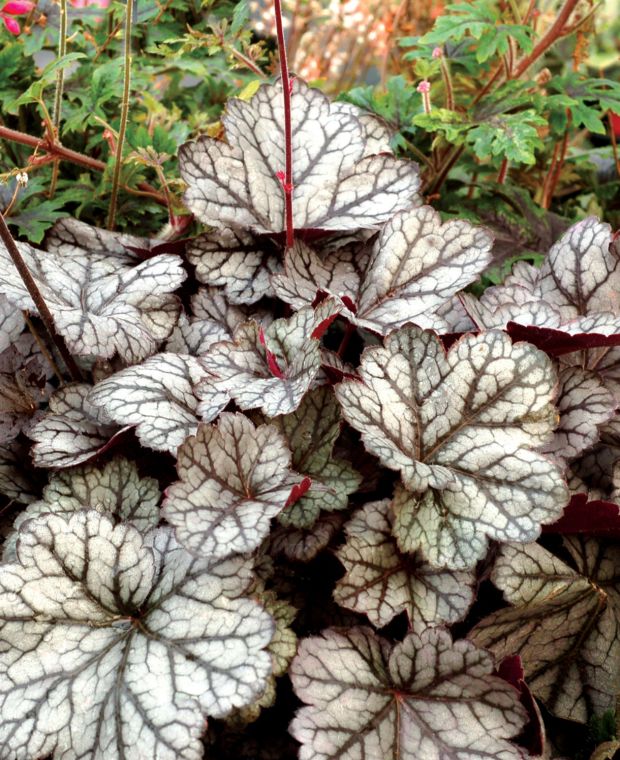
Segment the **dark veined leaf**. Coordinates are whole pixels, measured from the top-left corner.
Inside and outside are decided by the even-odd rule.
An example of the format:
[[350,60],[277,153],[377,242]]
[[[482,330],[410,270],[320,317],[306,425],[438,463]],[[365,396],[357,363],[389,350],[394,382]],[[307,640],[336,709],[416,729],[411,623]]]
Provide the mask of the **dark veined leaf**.
[[419,551],[433,566],[460,569],[471,567],[485,554],[488,538],[503,541],[527,541],[538,535],[541,523],[557,520],[569,497],[560,469],[537,451],[548,441],[556,422],[553,400],[556,380],[552,363],[543,353],[525,343],[513,344],[505,333],[494,331],[461,339],[446,354],[436,334],[409,326],[391,334],[381,347],[367,348],[362,357],[359,381],[343,381],[336,390],[346,420],[361,433],[366,448],[386,466],[400,472],[405,486],[397,488],[394,504],[396,515],[394,532],[403,551]]
[[454,622],[464,617],[473,600],[475,578],[474,573],[433,568],[420,555],[400,553],[392,532],[392,519],[389,500],[369,503],[356,513],[345,528],[347,542],[336,552],[347,573],[335,584],[334,599],[343,606],[366,615],[377,628],[386,625],[400,612],[405,611],[414,629]]
[[236,552],[243,553],[257,548],[269,530],[270,520],[284,508],[295,480],[290,470],[291,455],[284,439],[274,426],[266,425],[255,426],[245,415],[224,413],[220,417],[217,425],[201,425],[196,434],[185,441],[177,452],[177,469],[180,480],[168,488],[163,508],[164,517],[174,526],[179,542],[194,553],[209,557],[223,557]]
[[366,760],[370,758],[392,758],[396,760],[419,760],[432,757],[459,760],[488,757],[500,760],[522,760],[524,752],[508,740],[519,732],[526,720],[526,712],[520,704],[517,691],[503,680],[493,675],[494,663],[488,652],[477,649],[468,641],[453,642],[447,632],[440,629],[428,629],[420,634],[409,633],[402,642],[392,646],[368,628],[354,628],[348,631],[327,630],[320,636],[303,640],[290,669],[295,693],[307,705],[300,710],[291,725],[291,733],[301,743],[300,760]]
[[[151,357],[141,364],[127,368],[98,383],[89,393],[88,401],[110,419],[119,424],[135,427],[137,437],[143,445],[156,450],[174,452],[187,436],[195,432],[201,416],[200,402],[196,394],[197,385],[208,376],[197,359],[185,354],[161,353]],[[215,416],[226,404],[228,399],[220,394],[220,403]]]
[[[398,213],[385,225],[373,246],[363,273],[358,275],[359,262],[351,262],[351,255],[347,250],[322,258],[300,243],[285,253],[285,274],[273,276],[274,287],[277,295],[297,308],[304,303],[312,303],[319,291],[340,297],[353,314],[348,317],[354,323],[384,335],[408,322],[414,322],[420,326],[446,330],[448,326],[437,312],[460,290],[472,282],[490,264],[492,239],[488,232],[460,220],[451,220],[442,224],[438,213],[428,206]],[[353,256],[359,259],[359,252],[353,252]]]
[[35,443],[32,452],[34,464],[41,467],[69,467],[88,461],[109,446],[114,439],[127,429],[114,425],[110,417],[91,403],[88,398],[93,386],[84,383],[68,384],[59,390],[50,398],[47,412],[42,418],[29,428],[28,435]]
[[343,514],[338,512],[332,513],[328,512],[320,516],[310,529],[301,529],[285,527],[281,525],[275,528],[269,536],[269,551],[275,555],[281,554],[291,561],[300,562],[309,562],[320,552],[325,549],[343,525],[345,518]]
[[160,490],[157,481],[152,478],[140,478],[136,465],[128,460],[119,458],[111,461],[101,468],[89,464],[52,474],[40,500],[34,502],[25,510],[19,513],[14,524],[15,531],[5,539],[3,554],[4,561],[16,561],[15,551],[19,529],[25,522],[42,514],[51,513],[63,515],[67,517],[80,510],[93,509],[117,521],[129,521],[144,533],[158,524],[160,516],[159,511]]
[[[355,230],[361,228],[376,228],[395,213],[419,202],[417,192],[420,182],[415,164],[385,154],[371,155],[367,148],[376,149],[376,143],[367,141],[367,134],[358,117],[337,103],[334,108],[325,95],[296,77],[292,85],[291,100],[293,167],[293,218],[296,229]],[[214,226],[250,229],[257,233],[280,232],[285,229],[284,194],[281,178],[285,167],[283,123],[282,83],[262,85],[250,101],[230,100],[223,120],[228,144],[207,137],[182,146],[179,153],[181,175],[187,186],[185,202],[201,221]]]
[[145,537],[129,524],[117,525],[93,510],[65,518],[53,515],[40,516],[23,526],[17,549],[18,562],[0,567],[0,706],[0,741],[16,757],[41,757],[49,754],[121,760],[136,754],[164,760],[200,760],[204,714],[222,718],[233,708],[250,703],[264,688],[273,664],[266,650],[274,631],[273,619],[257,604],[243,597],[251,578],[247,561],[238,557],[225,560],[195,560],[176,545],[169,529],[154,531]]
[[[22,255],[41,293],[52,313],[57,329],[65,339],[71,351],[78,355],[96,358],[111,358],[116,352],[127,362],[139,361],[155,351],[159,342],[169,335],[177,319],[180,307],[176,298],[171,294],[185,278],[179,259],[172,255],[157,256],[134,267],[119,269],[117,264],[102,257],[91,258],[84,252],[54,254],[40,252],[24,243],[17,243]],[[36,308],[5,247],[0,245],[0,290],[15,307],[36,313]]]
[[0,295],[0,352],[5,351],[19,336],[22,332],[25,324],[22,312],[13,305],[5,296]]
[[511,606],[492,614],[479,623],[468,636],[476,643],[489,649],[498,657],[518,653],[522,658],[528,685],[556,716],[585,723],[591,713],[599,715],[614,707],[620,673],[620,598],[619,585],[620,551],[617,546],[606,546],[594,539],[571,537],[563,539],[571,560],[570,566],[537,544],[503,546],[491,577]]

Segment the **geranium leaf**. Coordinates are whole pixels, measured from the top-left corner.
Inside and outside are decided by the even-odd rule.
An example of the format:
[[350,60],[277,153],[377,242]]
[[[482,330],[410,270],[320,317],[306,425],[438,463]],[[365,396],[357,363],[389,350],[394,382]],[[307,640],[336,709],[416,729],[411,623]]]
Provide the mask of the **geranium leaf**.
[[8,536],[4,545],[4,561],[14,561],[19,528],[28,520],[46,513],[62,514],[68,517],[81,509],[93,509],[117,521],[128,521],[145,533],[159,522],[159,507],[160,491],[157,481],[152,478],[140,478],[136,465],[125,459],[114,459],[101,468],[88,464],[67,471],[52,474],[49,484],[45,488],[41,499],[30,504],[28,508],[18,514],[14,524],[15,532]]
[[331,387],[323,386],[307,393],[297,410],[287,415],[267,420],[279,429],[285,438],[292,453],[292,466],[295,471],[307,476],[312,480],[309,490],[279,514],[280,524],[303,528],[310,528],[319,516],[321,508],[330,511],[345,509],[348,503],[348,496],[359,487],[362,479],[349,463],[332,457],[334,445],[340,432],[341,422],[340,408]]
[[180,480],[168,488],[163,508],[164,517],[175,527],[179,541],[191,551],[204,556],[221,557],[236,552],[248,552],[256,548],[268,533],[270,520],[284,508],[294,482],[289,468],[291,456],[284,439],[274,427],[266,425],[255,427],[249,419],[241,414],[223,413],[216,425],[202,425],[195,436],[190,437],[177,451],[177,469]]
[[[292,148],[295,159],[293,165],[293,216],[296,229],[352,230],[377,227],[395,213],[418,202],[419,179],[416,165],[385,154],[368,156],[365,130],[357,117],[339,107],[333,108],[326,96],[296,77],[291,94]],[[228,145],[207,137],[182,146],[179,152],[181,175],[188,187],[184,201],[202,222],[218,227],[248,228],[260,233],[280,232],[285,229],[283,192],[278,176],[285,166],[281,82],[263,85],[250,101],[230,100],[223,119]]]
[[291,675],[296,695],[308,705],[300,710],[291,725],[291,733],[301,743],[300,760],[363,760],[367,758],[392,758],[396,760],[416,760],[429,757],[460,759],[483,757],[520,760],[524,752],[507,740],[519,733],[526,720],[526,714],[513,687],[492,674],[494,665],[491,656],[466,641],[452,642],[448,633],[440,629],[429,629],[419,634],[409,633],[402,642],[392,647],[368,628],[355,628],[348,631],[326,630],[322,636],[303,640],[291,668]]
[[187,248],[188,259],[196,268],[196,278],[207,285],[223,287],[226,295],[232,304],[251,304],[263,297],[273,295],[270,276],[281,269],[274,245],[269,240],[261,239],[243,230],[224,229],[201,235],[191,241]]
[[212,397],[222,393],[229,393],[240,408],[246,410],[260,407],[267,416],[272,417],[294,411],[318,374],[321,366],[321,351],[317,333],[338,314],[340,307],[333,299],[327,299],[314,310],[309,307],[301,310],[288,319],[278,319],[264,329],[254,321],[243,324],[235,332],[234,341],[215,344],[200,360],[204,368],[217,381],[205,383],[198,391],[204,403],[210,405]]
[[585,722],[593,710],[598,716],[614,706],[620,672],[620,594],[618,590],[620,559],[619,547],[605,546],[594,539],[572,538],[563,539],[574,567],[568,565],[537,544],[521,546],[509,545],[502,547],[491,578],[512,606],[489,615],[470,632],[469,637],[479,645],[488,648],[498,657],[518,653],[522,659],[528,684],[533,692],[558,717]]
[[[118,424],[134,426],[139,440],[143,445],[156,450],[174,452],[187,436],[195,432],[200,418],[199,400],[196,394],[196,386],[208,376],[197,359],[191,356],[182,354],[161,353],[148,359],[141,364],[126,368],[97,384],[88,395],[89,402],[102,411]],[[227,399],[223,397],[219,409],[226,405]]]
[[119,429],[103,411],[93,406],[88,399],[92,386],[80,383],[68,385],[59,390],[50,398],[48,410],[44,417],[28,429],[28,436],[36,442],[32,451],[34,464],[43,467],[68,467],[83,463],[94,457],[110,445],[114,438],[124,432],[127,428]]
[[569,497],[559,468],[536,451],[550,438],[556,419],[552,402],[556,379],[552,363],[543,353],[525,343],[514,344],[499,330],[462,338],[446,355],[436,334],[409,326],[389,335],[382,347],[371,347],[363,353],[360,371],[362,381],[343,381],[336,390],[346,420],[361,433],[366,448],[390,468],[401,472],[405,488],[397,489],[394,505],[396,516],[394,530],[403,551],[420,551],[433,566],[457,569],[472,567],[485,553],[488,537],[503,541],[528,541],[538,535],[541,522],[551,522],[559,516]]
[[392,533],[392,520],[388,499],[370,503],[359,510],[345,527],[346,543],[335,553],[346,569],[346,575],[335,584],[334,599],[343,606],[366,615],[377,628],[386,625],[400,612],[405,611],[412,626],[425,626],[453,623],[464,617],[473,600],[475,578],[473,573],[432,568],[420,555],[400,553]]
[[575,367],[564,367],[559,374],[558,409],[560,416],[560,421],[551,441],[542,450],[561,464],[565,464],[598,441],[600,427],[614,416],[617,405],[613,395],[593,372]]
[[[179,258],[171,255],[158,256],[134,267],[117,270],[109,262],[89,258],[88,253],[64,254],[45,253],[18,242],[21,254],[52,314],[57,329],[65,339],[71,351],[78,355],[99,358],[110,358],[117,352],[126,363],[139,361],[155,351],[158,343],[169,335],[177,319],[180,307],[176,298],[171,293],[186,279]],[[16,307],[36,313],[36,308],[4,246],[0,246],[0,290]]]
[[203,714],[219,717],[253,700],[264,686],[271,669],[270,655],[264,651],[273,633],[273,619],[254,602],[242,597],[250,579],[245,559],[195,560],[176,545],[169,530],[154,531],[145,538],[130,524],[116,525],[95,511],[79,512],[67,520],[55,515],[42,516],[24,525],[18,545],[18,563],[0,567],[1,708],[0,741],[17,756],[32,757],[62,752],[77,757],[104,757],[119,760],[136,754],[172,760],[182,755],[189,760],[202,758],[200,735],[204,726]]

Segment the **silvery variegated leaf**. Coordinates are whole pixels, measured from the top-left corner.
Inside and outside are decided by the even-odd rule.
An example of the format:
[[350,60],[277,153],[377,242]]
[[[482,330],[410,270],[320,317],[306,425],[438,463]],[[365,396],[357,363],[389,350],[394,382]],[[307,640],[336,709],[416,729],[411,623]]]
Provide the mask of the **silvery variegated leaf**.
[[117,524],[95,511],[82,511],[70,517],[43,515],[24,524],[17,548],[18,562],[0,566],[0,743],[14,758],[53,757],[124,759],[131,757],[200,760],[203,750],[200,738],[205,726],[204,716],[222,717],[233,709],[252,702],[265,686],[273,665],[266,650],[274,631],[273,619],[257,604],[244,596],[252,574],[245,558],[196,560],[176,545],[170,529],[159,529],[144,536],[130,523]]
[[74,466],[87,461],[109,446],[114,437],[120,435],[126,428],[119,429],[105,413],[91,404],[88,398],[93,386],[83,383],[68,384],[55,392],[49,401],[48,410],[42,418],[29,428],[28,435],[35,443],[32,450],[33,461],[36,466],[57,468]]
[[363,273],[359,272],[354,251],[346,248],[323,258],[300,242],[286,252],[284,274],[273,277],[275,294],[296,308],[313,302],[320,291],[339,297],[353,313],[347,315],[351,322],[384,335],[409,322],[447,332],[451,328],[438,311],[447,306],[457,292],[474,281],[491,261],[492,237],[488,231],[461,220],[451,220],[443,224],[438,213],[427,205],[396,214],[382,229],[368,256]]
[[495,760],[523,760],[525,752],[508,740],[518,735],[528,718],[515,688],[493,674],[494,664],[491,655],[465,640],[454,642],[446,631],[436,628],[407,635],[403,641],[392,646],[367,627],[346,630],[329,629],[319,636],[303,640],[290,669],[295,693],[305,703],[292,722],[290,731],[301,744],[299,760],[366,760],[384,758],[392,760],[419,760],[430,758],[469,760],[488,758]]
[[291,561],[298,562],[309,562],[320,552],[327,547],[329,543],[343,525],[345,518],[343,514],[338,512],[332,513],[327,512],[319,516],[311,528],[307,529],[290,528],[279,525],[272,532],[269,538],[269,550],[275,555],[281,554]]
[[[144,446],[159,451],[168,451],[174,454],[177,448],[187,437],[195,432],[200,419],[199,400],[195,389],[208,375],[195,357],[185,354],[160,353],[135,366],[129,367],[96,384],[88,396],[89,402],[108,416],[112,420],[120,425],[134,426],[137,437]],[[227,397],[222,397],[218,412],[227,402]]]
[[446,354],[436,334],[409,326],[391,334],[381,347],[368,347],[361,358],[360,381],[346,380],[335,389],[346,420],[360,432],[365,446],[388,468],[400,471],[405,488],[398,487],[394,503],[396,514],[394,532],[403,551],[419,551],[433,566],[460,569],[470,568],[485,554],[488,538],[501,541],[530,541],[540,533],[540,524],[557,520],[569,497],[559,467],[537,451],[550,439],[558,418],[553,403],[557,375],[547,355],[527,343],[513,343],[504,332],[493,331],[461,339]]
[[347,507],[349,495],[358,489],[362,478],[348,462],[332,457],[333,449],[340,432],[341,422],[340,407],[330,386],[322,386],[307,393],[298,408],[290,414],[267,419],[280,430],[292,453],[292,468],[297,472],[310,477],[312,484],[305,494],[278,515],[280,524],[300,528],[310,528],[317,520],[322,509],[329,511],[341,510]]
[[156,479],[148,477],[141,479],[136,464],[122,458],[117,458],[100,467],[89,464],[52,474],[48,485],[43,490],[42,498],[30,504],[27,509],[18,514],[14,524],[15,531],[5,539],[3,554],[4,561],[16,561],[15,551],[20,527],[27,521],[43,514],[52,513],[69,517],[82,509],[93,509],[117,521],[128,521],[144,533],[158,524],[160,516],[159,511],[160,490]]
[[210,379],[198,389],[203,405],[210,409],[222,394],[228,394],[242,410],[259,408],[269,417],[290,413],[296,409],[318,374],[321,366],[320,334],[337,315],[342,307],[333,299],[327,299],[315,309],[308,307],[302,309],[288,319],[279,319],[264,328],[255,321],[244,323],[235,331],[234,340],[215,344],[199,361],[215,382]]
[[191,298],[191,316],[181,315],[177,324],[166,344],[166,351],[172,353],[188,353],[194,356],[198,356],[205,353],[215,342],[232,339],[235,329],[247,319],[247,314],[240,307],[229,304],[220,291],[215,288],[202,288]]
[[337,101],[330,104],[330,110],[336,113],[342,113],[352,115],[358,119],[364,132],[365,144],[365,156],[375,155],[379,153],[392,153],[390,142],[395,133],[381,118],[351,103],[341,101]]
[[471,572],[432,568],[420,555],[400,552],[392,532],[392,518],[389,499],[367,504],[355,514],[345,527],[346,543],[335,553],[347,572],[337,583],[334,592],[335,601],[346,608],[367,615],[371,623],[379,628],[387,625],[395,616],[405,611],[414,630],[444,623],[451,624],[463,618],[474,599],[475,574]]
[[561,464],[565,464],[596,443],[600,437],[599,428],[614,417],[618,403],[600,378],[593,372],[575,367],[565,367],[559,372],[558,410],[560,417],[559,424],[555,431],[552,439],[542,450]]
[[0,295],[0,353],[9,348],[13,342],[17,340],[24,328],[25,322],[23,314],[21,310],[16,308],[4,295]]
[[191,552],[208,557],[224,557],[236,552],[245,553],[257,548],[269,531],[270,521],[285,507],[295,480],[290,470],[291,454],[282,435],[271,425],[255,425],[242,414],[222,413],[216,425],[201,425],[195,435],[187,439],[179,448],[177,454],[177,469],[179,480],[167,489],[162,514],[174,528],[179,541]]
[[[41,252],[26,244],[17,243],[22,255],[53,316],[56,328],[64,338],[70,350],[77,355],[94,358],[109,358],[117,353],[125,362],[137,362],[154,352],[159,342],[169,335],[178,317],[180,306],[173,292],[186,277],[179,258],[173,255],[156,256],[136,266],[119,269],[113,264],[84,252],[74,254]],[[0,290],[15,307],[36,313],[36,308],[4,246],[0,244]]]
[[563,540],[571,565],[564,562],[538,544],[503,546],[492,574],[492,579],[511,606],[494,613],[483,619],[468,635],[477,644],[489,649],[499,658],[518,652],[523,662],[527,683],[534,694],[543,701],[553,714],[565,719],[587,722],[593,713],[599,716],[615,707],[620,673],[620,551],[618,547],[601,543],[594,539],[566,536]]
[[612,246],[611,227],[594,217],[588,217],[574,225],[550,248],[539,270],[520,261],[503,285],[487,289],[477,305],[471,296],[466,297],[466,307],[476,323],[483,328],[503,327],[510,321],[564,330],[564,323],[572,323],[571,332],[600,332],[605,329],[605,324],[594,325],[582,324],[578,319],[606,313],[608,326],[605,335],[620,331],[620,258]]
[[105,261],[120,270],[140,263],[140,258],[131,248],[146,249],[151,247],[152,241],[146,238],[95,227],[74,218],[67,217],[57,221],[45,236],[45,247],[48,252],[55,254],[62,254],[72,256],[87,256],[99,261]]
[[202,234],[189,242],[187,248],[187,257],[196,268],[196,276],[199,281],[211,286],[223,287],[226,296],[232,304],[251,304],[263,297],[274,295],[270,277],[281,269],[276,247],[270,240],[258,237],[244,230],[224,228],[216,231]]
[[356,323],[385,335],[408,322],[414,322],[420,326],[446,330],[448,325],[437,314],[437,310],[445,304],[460,290],[474,281],[491,262],[492,234],[463,220],[450,220],[442,224],[439,213],[428,206],[398,213],[386,224],[374,245],[360,291],[355,318]]
[[[295,229],[316,228],[337,231],[376,228],[398,211],[419,203],[418,189],[420,182],[416,165],[388,154],[368,155],[367,132],[357,116],[339,106],[334,107],[324,94],[296,77],[291,88],[291,104],[293,167],[293,216]],[[227,143],[204,137],[180,147],[179,156],[181,175],[187,186],[184,198],[188,207],[201,221],[212,226],[250,229],[258,233],[280,232],[285,229],[284,192],[280,177],[285,168],[285,151],[282,82],[262,85],[250,101],[231,99],[223,119]]]

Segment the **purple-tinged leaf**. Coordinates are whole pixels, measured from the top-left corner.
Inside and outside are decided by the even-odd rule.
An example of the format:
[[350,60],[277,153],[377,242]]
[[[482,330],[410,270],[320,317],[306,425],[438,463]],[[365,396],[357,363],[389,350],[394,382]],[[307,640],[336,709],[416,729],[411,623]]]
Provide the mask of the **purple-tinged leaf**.
[[453,623],[463,618],[473,601],[475,578],[474,573],[433,568],[420,555],[400,553],[392,531],[392,517],[390,513],[390,503],[388,499],[368,504],[358,511],[345,527],[346,543],[335,553],[346,569],[346,575],[337,582],[334,592],[335,601],[346,608],[367,615],[372,624],[382,628],[401,612],[406,611],[411,626],[415,628]]
[[531,692],[524,679],[525,675],[521,659],[518,655],[506,656],[500,663],[497,669],[496,674],[516,688],[520,695],[520,701],[527,712],[529,720],[515,741],[526,748],[532,757],[540,757],[544,755],[546,743],[546,734],[543,719],[539,708]]
[[[616,323],[613,327],[614,332],[608,335],[595,332],[568,332],[570,325],[562,326],[562,329],[555,329],[547,327],[541,327],[534,325],[525,325],[510,321],[506,325],[508,334],[516,341],[526,341],[536,346],[552,357],[558,357],[572,352],[595,348],[616,346],[620,345],[620,317],[616,317]],[[579,324],[579,329],[583,325]]]
[[524,343],[514,344],[500,330],[463,338],[446,354],[436,334],[409,326],[391,334],[381,347],[367,348],[362,357],[359,381],[343,381],[336,390],[346,420],[361,433],[366,448],[391,469],[400,471],[405,488],[398,487],[393,505],[396,513],[394,531],[402,551],[419,551],[434,567],[471,568],[486,552],[488,537],[501,541],[528,541],[540,534],[540,523],[557,520],[569,497],[560,468],[536,451],[549,440],[557,417],[552,403],[557,378],[549,358],[533,347]]
[[579,493],[572,496],[570,501],[559,520],[550,525],[543,526],[543,533],[555,533],[565,535],[583,535],[613,539],[620,539],[620,506],[613,502],[596,499],[589,501],[587,493]]
[[392,760],[419,760],[432,757],[459,760],[487,757],[499,760],[523,760],[524,753],[508,740],[519,733],[526,721],[526,712],[520,704],[517,691],[503,680],[493,675],[494,663],[489,653],[477,649],[468,641],[453,642],[447,632],[440,629],[429,629],[419,634],[409,633],[402,642],[392,646],[367,627],[347,630],[327,630],[320,636],[303,640],[290,671],[296,695],[305,703],[291,724],[291,733],[301,743],[300,760],[363,760],[388,757]]
[[345,517],[339,512],[331,513],[327,512],[320,516],[310,529],[301,529],[285,527],[280,525],[273,530],[269,538],[269,547],[270,553],[283,555],[288,559],[295,562],[309,562],[320,552],[327,547],[330,542],[343,525]]
[[50,515],[35,518],[23,526],[17,549],[18,562],[0,567],[0,742],[16,757],[43,757],[49,754],[119,760],[140,755],[151,758],[201,760],[204,714],[221,718],[233,708],[250,704],[265,687],[273,665],[266,649],[274,632],[274,621],[258,604],[244,597],[250,583],[251,569],[243,558],[195,560],[177,546],[168,528],[143,535],[130,524],[116,524],[93,510],[66,517]]
[[9,446],[0,446],[0,493],[13,501],[24,504],[30,503],[38,498],[37,483],[29,469],[26,465],[28,461],[28,449],[20,443],[13,441]]
[[592,713],[599,716],[609,709],[614,709],[620,672],[620,549],[616,546],[605,546],[594,539],[564,538],[564,546],[572,560],[573,568],[537,544],[502,546],[491,578],[511,606],[493,613],[481,621],[468,635],[476,644],[491,650],[498,659],[511,654],[520,654],[528,684],[534,695],[543,701],[555,716],[585,723]]
[[[293,168],[293,218],[296,229],[353,230],[378,227],[395,213],[419,202],[418,190],[420,182],[416,165],[386,154],[368,155],[367,132],[356,115],[331,103],[319,90],[310,88],[298,77],[294,82],[291,97]],[[186,144],[179,151],[181,175],[187,186],[184,202],[203,223],[218,227],[247,228],[259,233],[281,232],[285,229],[284,197],[278,176],[285,166],[281,82],[263,85],[250,101],[230,100],[223,120],[228,144],[209,138]],[[373,137],[373,147],[379,147]]]
[[[127,368],[98,383],[89,394],[87,401],[119,425],[135,426],[136,435],[144,446],[159,451],[168,451],[174,454],[179,445],[196,430],[201,417],[200,402],[196,392],[197,386],[208,376],[197,359],[185,354],[161,353],[151,357],[141,364]],[[220,395],[219,411],[227,404],[227,397]]]
[[189,438],[179,447],[177,469],[180,480],[168,488],[162,514],[174,528],[179,541],[193,553],[208,557],[219,557],[248,552],[258,547],[269,531],[270,520],[283,509],[297,479],[290,470],[291,456],[284,439],[272,425],[256,426],[242,414],[223,413],[216,425],[201,425],[196,435]]

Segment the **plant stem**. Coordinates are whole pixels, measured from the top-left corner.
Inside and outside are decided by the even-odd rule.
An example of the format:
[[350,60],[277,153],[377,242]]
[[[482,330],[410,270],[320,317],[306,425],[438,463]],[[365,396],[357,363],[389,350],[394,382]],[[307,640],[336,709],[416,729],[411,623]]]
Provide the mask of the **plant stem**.
[[113,230],[115,226],[115,220],[116,214],[124,145],[128,117],[131,77],[131,69],[132,57],[131,52],[133,9],[133,0],[126,0],[125,36],[124,41],[124,72],[123,95],[121,105],[121,112],[112,184],[111,196],[107,224],[108,230]]
[[26,324],[36,343],[40,351],[50,366],[50,367],[62,385],[66,384],[62,374],[51,353],[48,349],[31,319],[25,310],[23,314]]
[[264,79],[266,75],[258,66],[255,62],[238,50],[231,44],[226,48],[229,53],[241,63],[258,76]]
[[0,214],[0,238],[4,244],[19,274],[35,305],[39,315],[51,339],[56,346],[73,380],[82,380],[82,374],[66,345],[64,339],[56,331],[52,315],[31,274],[9,230],[4,217]]
[[283,29],[281,0],[274,0],[274,6],[281,71],[281,79],[283,91],[284,113],[285,161],[285,175],[282,183],[285,201],[286,233],[286,247],[291,248],[294,243],[293,200],[293,170],[291,106],[291,83],[289,79],[286,48]]
[[[52,114],[52,118],[54,131],[54,140],[58,140],[60,129],[62,100],[64,85],[64,68],[59,68],[56,73],[56,84]],[[58,49],[58,58],[61,59],[66,55],[67,49],[68,13],[67,12],[67,0],[60,0],[60,19]],[[49,198],[53,198],[55,193],[59,172],[59,161],[56,161],[53,166],[52,175],[48,196]]]
[[617,139],[615,134],[611,111],[608,111],[607,116],[610,129],[610,137],[612,148],[616,169],[617,174],[620,179],[620,158],[619,154],[618,149]]
[[[41,150],[49,155],[44,159],[38,159],[32,163],[39,164],[57,159],[66,161],[90,169],[101,172],[106,169],[106,163],[65,147],[58,143],[52,142],[46,138],[38,138],[23,132],[0,125],[0,138],[30,147],[36,150]],[[148,183],[140,182],[137,186],[139,190],[124,186],[123,189],[131,193],[142,195],[146,193],[162,206],[167,206],[165,195],[159,192]]]
[[518,63],[513,73],[513,78],[518,78],[563,34],[565,25],[579,0],[566,0],[555,21],[535,46],[530,54],[528,55]]
[[498,174],[496,182],[499,184],[504,184],[508,173],[509,163],[508,158],[503,158]]

